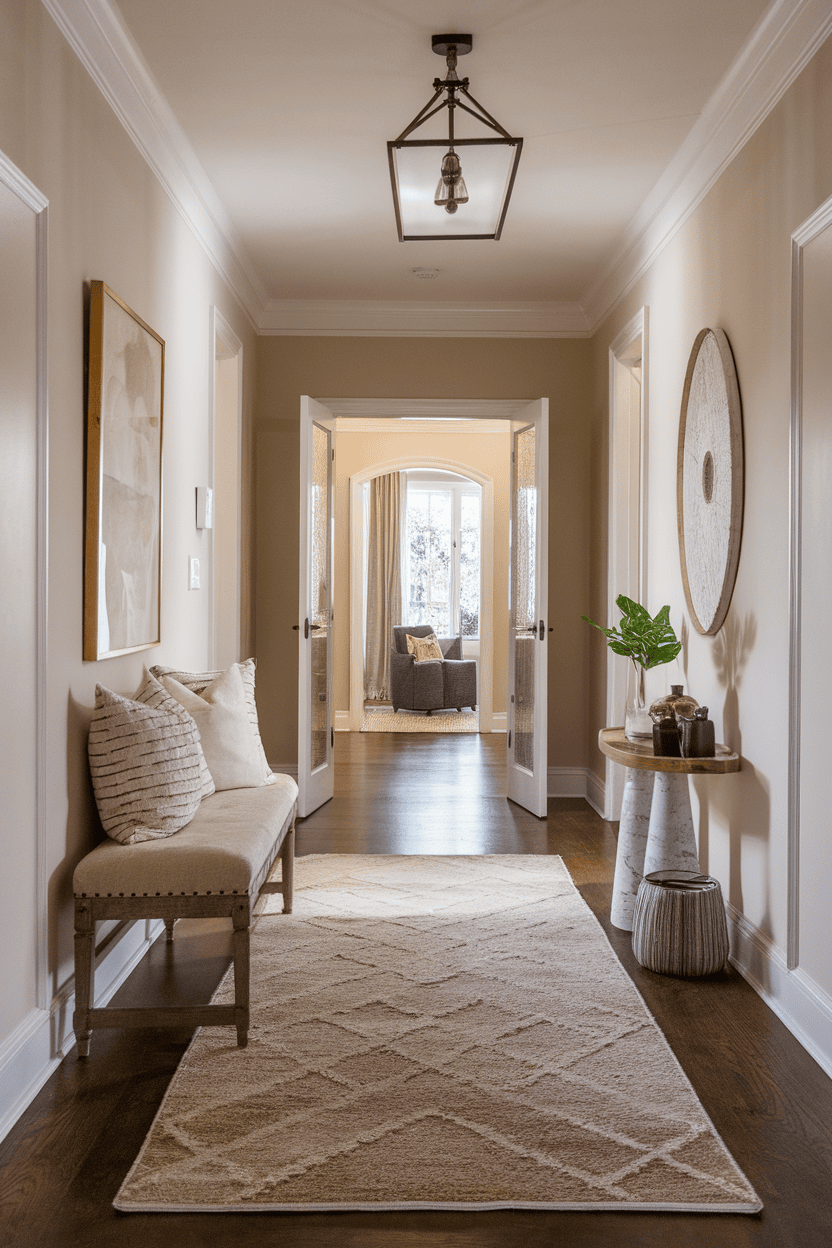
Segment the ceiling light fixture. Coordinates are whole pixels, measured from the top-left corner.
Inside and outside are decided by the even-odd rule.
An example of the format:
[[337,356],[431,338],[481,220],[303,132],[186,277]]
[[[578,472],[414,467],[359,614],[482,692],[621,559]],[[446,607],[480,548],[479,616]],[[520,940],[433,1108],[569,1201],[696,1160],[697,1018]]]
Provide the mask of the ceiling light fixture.
[[[436,239],[500,239],[524,139],[511,136],[470,94],[468,78],[458,79],[457,58],[472,51],[472,34],[433,35],[432,51],[446,57],[446,79],[434,79],[434,95],[401,134],[387,144],[396,222],[400,241],[424,241]],[[500,137],[459,137],[455,127],[455,113],[459,108]],[[412,132],[446,109],[448,117],[448,137],[408,139]],[[436,149],[447,149],[437,168]],[[465,160],[465,177],[463,173],[460,150]]]

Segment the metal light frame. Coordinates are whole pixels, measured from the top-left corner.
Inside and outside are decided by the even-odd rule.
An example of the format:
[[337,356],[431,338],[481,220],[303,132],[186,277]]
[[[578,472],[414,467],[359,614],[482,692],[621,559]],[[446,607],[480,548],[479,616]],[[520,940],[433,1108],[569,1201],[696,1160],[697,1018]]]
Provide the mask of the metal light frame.
[[[470,53],[473,41],[472,34],[433,35],[432,46],[434,52],[447,58],[448,73],[444,80],[437,78],[433,81],[434,95],[396,139],[387,142],[388,155],[395,214],[399,241],[470,240],[500,240],[523,146],[523,139],[512,135],[470,94],[468,77],[460,80],[456,73],[457,56]],[[403,231],[401,210],[394,153],[396,149],[426,147],[442,149],[474,147],[496,145],[511,147],[514,151],[496,227],[493,233],[441,234],[406,235]],[[457,106],[500,136],[496,138],[456,138],[454,131],[454,114]],[[410,140],[407,136],[443,109],[448,109],[448,138]],[[444,91],[447,97],[437,104]],[[457,92],[466,99],[458,98]]]

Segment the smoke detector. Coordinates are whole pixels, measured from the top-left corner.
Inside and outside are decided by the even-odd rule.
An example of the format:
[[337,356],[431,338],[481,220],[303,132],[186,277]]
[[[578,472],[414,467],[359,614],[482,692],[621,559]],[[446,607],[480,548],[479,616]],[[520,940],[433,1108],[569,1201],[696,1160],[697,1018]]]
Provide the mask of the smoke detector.
[[425,280],[434,279],[438,276],[439,270],[438,268],[414,268],[412,271],[416,278]]

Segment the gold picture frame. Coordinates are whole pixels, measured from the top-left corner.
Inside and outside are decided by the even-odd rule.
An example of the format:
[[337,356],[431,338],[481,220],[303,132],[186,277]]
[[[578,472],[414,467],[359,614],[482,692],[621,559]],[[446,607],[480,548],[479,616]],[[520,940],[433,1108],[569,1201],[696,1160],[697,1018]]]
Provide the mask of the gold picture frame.
[[99,660],[155,646],[160,640],[162,532],[162,438],[164,382],[164,340],[102,281],[91,281],[89,325],[84,623],[84,660]]

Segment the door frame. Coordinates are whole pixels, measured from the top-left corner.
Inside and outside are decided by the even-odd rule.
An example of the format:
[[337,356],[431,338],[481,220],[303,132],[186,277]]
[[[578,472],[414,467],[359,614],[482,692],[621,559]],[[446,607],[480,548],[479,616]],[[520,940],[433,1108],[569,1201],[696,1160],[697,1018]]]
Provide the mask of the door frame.
[[[209,459],[208,470],[209,482],[216,503],[215,485],[217,404],[216,371],[217,361],[237,360],[236,430],[237,459],[236,468],[236,583],[234,597],[237,607],[236,633],[237,643],[234,662],[242,658],[243,610],[242,583],[243,579],[242,518],[243,495],[242,482],[242,466],[243,344],[215,305],[210,308],[209,403]],[[216,570],[216,527],[210,529],[210,564],[211,608],[209,616],[208,650],[213,668],[228,665],[218,662],[216,621],[219,608],[219,599]],[[215,507],[214,526],[217,517]]]
[[493,577],[494,487],[492,478],[459,461],[434,456],[410,455],[374,465],[350,476],[350,630],[349,687],[349,732],[361,731],[364,700],[363,614],[366,589],[363,573],[364,538],[363,525],[362,488],[366,482],[384,474],[418,468],[442,469],[464,476],[481,486],[480,628],[480,650],[478,666],[478,732],[491,732],[493,727],[493,605],[491,592]]
[[[644,305],[614,339],[609,348],[609,513],[608,540],[607,626],[611,627],[617,618],[616,598],[622,593],[639,602],[644,602],[647,581],[645,484],[647,480],[648,308]],[[629,664],[607,648],[606,682],[607,686],[606,723],[610,726],[622,723],[628,688]],[[614,821],[620,820],[626,769],[606,758],[604,819]],[[641,364],[640,395],[637,410],[630,400],[633,367],[638,360]]]
[[791,236],[791,389],[790,422],[790,539],[789,562],[789,722],[786,959],[787,971],[796,972],[800,966],[800,905],[801,883],[800,844],[802,763],[801,756],[802,693],[802,640],[803,606],[802,522],[804,505],[803,452],[804,363],[803,359],[804,325],[803,289],[805,250],[809,244],[832,226],[832,197],[829,197]]
[[49,455],[47,316],[47,283],[49,200],[4,153],[0,151],[0,182],[34,215],[35,329],[35,431],[36,453],[35,504],[37,531],[35,537],[36,567],[36,600],[31,604],[35,634],[35,684],[34,841],[33,849],[35,858],[34,938],[35,946],[33,995],[34,1007],[17,1031],[30,1030],[34,1021],[39,1026],[48,1015],[52,998],[49,967],[49,891],[50,867],[47,858],[48,799],[47,786],[53,767],[47,753],[48,694],[47,679],[48,661]]
[[[351,418],[357,420],[379,419],[402,420],[493,420],[512,421],[532,400],[528,398],[488,399],[456,399],[414,398],[370,399],[337,397],[322,397],[315,400],[337,418]],[[301,412],[300,423],[301,446],[304,446],[308,433],[305,422],[309,419]],[[301,501],[308,484],[302,470],[301,475]],[[548,545],[548,532],[545,536]]]

